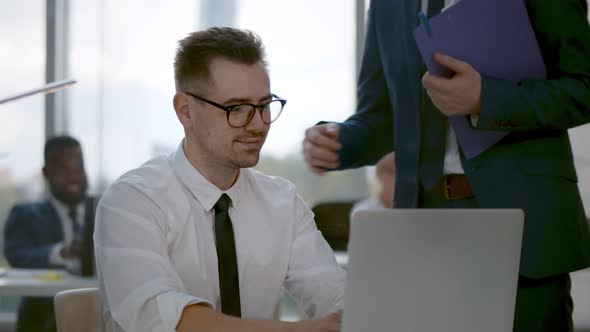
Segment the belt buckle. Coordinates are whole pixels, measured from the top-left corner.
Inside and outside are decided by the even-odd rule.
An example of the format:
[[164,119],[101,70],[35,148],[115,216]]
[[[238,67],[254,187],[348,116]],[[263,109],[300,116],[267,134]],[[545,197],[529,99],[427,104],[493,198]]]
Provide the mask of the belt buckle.
[[[460,180],[463,180],[457,177],[459,176],[454,174],[444,175],[443,187],[444,195],[447,200],[458,200],[473,197],[473,194],[470,189],[465,189]],[[455,185],[455,190],[452,190],[451,182],[453,177],[458,181],[454,181]],[[464,190],[468,190],[469,194]]]
[[443,189],[444,195],[447,200],[452,200],[452,198],[450,196],[449,180],[449,176],[448,175],[444,175],[443,178]]
[[451,193],[450,183],[451,175],[446,175],[442,178],[444,179],[443,183],[444,195],[447,200],[455,200],[459,197],[452,196]]

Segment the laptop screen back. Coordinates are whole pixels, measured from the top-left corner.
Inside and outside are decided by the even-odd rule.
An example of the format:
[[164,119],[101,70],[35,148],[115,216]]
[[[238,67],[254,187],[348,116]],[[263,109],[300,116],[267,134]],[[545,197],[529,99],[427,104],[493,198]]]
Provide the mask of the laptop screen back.
[[343,315],[343,332],[370,331],[380,331],[495,332],[508,332],[512,330],[524,217],[522,210],[450,209],[385,209],[357,212],[352,217],[346,294]]

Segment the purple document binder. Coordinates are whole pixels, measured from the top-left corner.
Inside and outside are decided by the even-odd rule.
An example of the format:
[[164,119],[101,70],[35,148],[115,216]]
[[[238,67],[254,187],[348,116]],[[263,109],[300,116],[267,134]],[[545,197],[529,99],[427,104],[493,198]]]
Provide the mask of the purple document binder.
[[[545,66],[523,0],[463,0],[429,19],[432,35],[428,35],[423,25],[418,26],[413,33],[419,50],[430,73],[442,76],[445,70],[433,60],[433,53],[438,52],[452,56],[468,63],[482,74],[500,79],[510,80],[515,82],[525,79],[545,79]],[[465,156],[471,159],[495,144],[509,133],[508,131],[479,130],[471,127],[466,116],[450,116],[449,121]]]

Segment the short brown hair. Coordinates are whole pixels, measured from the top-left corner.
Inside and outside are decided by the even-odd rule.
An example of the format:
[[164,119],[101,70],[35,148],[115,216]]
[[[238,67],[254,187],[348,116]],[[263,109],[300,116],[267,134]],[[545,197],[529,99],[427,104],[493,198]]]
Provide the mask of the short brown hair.
[[255,64],[259,62],[265,64],[265,53],[263,44],[259,36],[248,30],[241,30],[229,27],[213,27],[206,30],[191,33],[185,38],[179,41],[174,61],[174,68],[176,91],[189,91],[199,83],[209,78],[209,64],[211,60],[218,57],[245,64]]

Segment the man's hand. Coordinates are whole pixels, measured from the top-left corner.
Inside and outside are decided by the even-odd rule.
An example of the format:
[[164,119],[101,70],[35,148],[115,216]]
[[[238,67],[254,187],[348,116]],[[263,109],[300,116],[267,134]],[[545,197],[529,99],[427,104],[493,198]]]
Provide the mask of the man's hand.
[[305,138],[303,142],[303,147],[304,159],[313,172],[319,175],[323,175],[326,169],[330,169],[338,167],[340,165],[339,158],[337,151],[341,149],[342,145],[339,141],[339,132],[340,128],[338,124],[333,123],[329,123],[308,128],[305,133]]
[[422,83],[433,103],[445,116],[460,115],[479,114],[480,110],[481,84],[481,75],[472,66],[467,63],[444,54],[434,53],[434,59],[437,63],[451,71],[454,74],[449,78],[445,78],[427,73],[422,77]]
[[341,324],[341,312],[333,313],[318,319],[305,320],[297,322],[287,322],[272,320],[240,318],[226,315],[216,311],[208,303],[200,303],[186,306],[183,310],[180,320],[176,328],[177,332],[194,331],[232,331],[255,332],[339,332]]
[[341,312],[337,312],[328,315],[322,318],[317,319],[305,320],[295,323],[292,330],[294,332],[339,332],[341,328],[341,322],[342,316]]
[[61,249],[60,254],[63,258],[68,259],[77,258],[81,256],[83,243],[81,238],[77,237],[73,239],[71,243],[65,246]]

